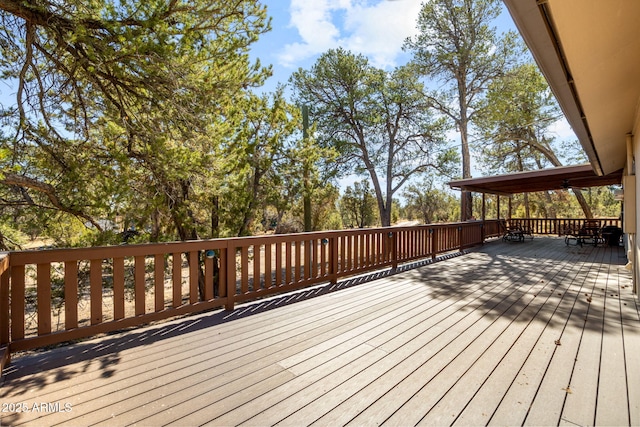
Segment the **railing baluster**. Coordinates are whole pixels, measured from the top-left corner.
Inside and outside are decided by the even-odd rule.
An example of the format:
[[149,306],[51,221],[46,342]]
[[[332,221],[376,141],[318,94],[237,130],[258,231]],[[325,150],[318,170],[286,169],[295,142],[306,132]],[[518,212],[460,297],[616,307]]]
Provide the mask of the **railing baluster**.
[[125,259],[122,257],[113,258],[113,292],[114,314],[114,319],[119,320],[125,318]]
[[181,253],[174,252],[172,255],[172,307],[174,308],[178,307],[182,305],[182,257]]
[[244,294],[248,293],[248,246],[241,246],[241,259],[240,263],[241,277],[241,293]]
[[102,284],[102,259],[94,259],[90,261],[90,307],[91,317],[90,321],[91,325],[96,325],[102,322],[102,291],[103,293]]
[[194,304],[198,302],[200,298],[199,293],[199,251],[191,251],[188,253],[189,275],[189,285],[190,303]]
[[156,312],[164,310],[164,282],[165,278],[164,273],[164,254],[156,254],[154,257],[154,308]]
[[341,253],[344,253],[344,241],[343,236],[341,237],[336,235],[329,239],[328,245],[330,246],[329,259],[329,270],[330,280],[332,284],[336,284],[339,276],[341,272]]
[[[77,261],[67,261],[64,265],[64,294],[65,316],[65,329],[73,329],[78,327],[78,266]],[[115,288],[115,279],[114,281],[114,290]]]
[[371,254],[371,233],[367,231],[362,235],[363,241],[363,267],[368,268],[371,264],[370,258]]
[[321,240],[319,249],[320,251],[320,273],[321,277],[326,277],[327,275],[327,252],[329,249],[329,240],[325,238]]
[[288,241],[285,244],[285,284],[289,284],[292,283],[292,242]]
[[11,268],[11,340],[14,341],[25,339],[25,265],[20,265]]
[[294,270],[293,283],[297,283],[301,278],[303,274],[302,267],[303,269],[302,262],[302,248],[303,242],[296,240],[295,243],[295,265]]
[[235,302],[237,277],[236,272],[236,253],[237,249],[235,241],[231,241],[228,245],[226,251],[226,267],[227,275],[226,286],[227,288],[226,293],[227,301],[225,305],[225,310],[233,310]]
[[335,236],[336,244],[337,246],[339,242],[339,253],[337,254],[338,260],[336,264],[336,275],[339,275],[349,270],[347,265],[348,261],[347,249],[348,251],[347,243],[348,235]]
[[342,272],[348,272],[352,270],[353,262],[352,264],[353,256],[353,248],[352,241],[353,235],[347,235],[342,237],[344,248],[341,254],[342,256]]
[[278,287],[282,285],[282,273],[283,267],[282,252],[283,248],[281,242],[277,242],[275,246],[275,285]]
[[146,261],[145,256],[136,256],[134,259],[134,287],[135,309],[136,316],[145,314],[146,310]]
[[37,295],[38,335],[43,335],[51,333],[51,264],[37,264]]
[[10,275],[9,262],[10,258],[8,256],[4,256],[0,261],[0,345],[7,345],[10,341],[10,307],[9,303],[10,297]]
[[205,254],[204,263],[204,287],[205,285],[204,294],[204,300],[207,301],[214,299],[214,288],[213,290],[214,282],[213,267],[214,263],[213,254]]
[[[228,249],[220,249],[219,264],[218,289],[220,297],[224,298],[228,296],[227,291],[227,279],[231,273],[227,268]],[[233,274],[235,274],[235,270],[233,270]]]
[[264,261],[264,288],[267,289],[271,288],[273,284],[272,265],[272,243],[266,243],[264,246],[265,250]]
[[261,245],[255,244],[253,246],[254,252],[253,250],[254,255],[253,264],[254,268],[253,269],[253,291],[261,289]]

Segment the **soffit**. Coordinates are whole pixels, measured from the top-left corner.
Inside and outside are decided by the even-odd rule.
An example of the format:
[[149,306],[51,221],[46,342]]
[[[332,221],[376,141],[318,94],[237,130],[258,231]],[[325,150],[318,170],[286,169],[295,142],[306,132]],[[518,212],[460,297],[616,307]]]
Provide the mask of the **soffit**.
[[626,156],[626,135],[632,132],[640,93],[640,0],[504,0],[516,24],[557,98],[568,120],[585,150],[594,169],[599,174],[609,174],[624,167]]

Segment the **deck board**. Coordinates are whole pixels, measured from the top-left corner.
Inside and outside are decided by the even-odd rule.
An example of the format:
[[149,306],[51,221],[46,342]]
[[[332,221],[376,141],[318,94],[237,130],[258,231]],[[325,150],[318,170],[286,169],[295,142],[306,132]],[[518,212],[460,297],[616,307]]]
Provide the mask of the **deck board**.
[[599,425],[607,423],[613,425],[621,425],[630,424],[627,395],[623,393],[618,393],[619,390],[626,390],[627,384],[622,326],[620,290],[617,278],[609,271],[607,275],[604,309],[605,309],[604,332],[602,339],[600,371],[598,389],[596,419],[595,423]]
[[592,300],[589,304],[589,309],[583,327],[582,335],[579,342],[579,347],[574,360],[572,375],[566,387],[566,393],[560,421],[560,425],[594,425],[596,409],[600,362],[600,357],[602,346],[603,324],[605,320],[604,299],[606,288],[606,279],[600,265],[595,265],[590,275],[594,280],[594,286],[591,295]]
[[[562,292],[561,298],[533,346],[529,350],[528,355],[523,365],[491,419],[490,424],[499,425],[522,425],[527,417],[532,402],[544,377],[547,368],[552,358],[562,346],[571,346],[571,340],[563,339],[562,333],[566,328],[567,323],[574,312],[584,306],[585,294],[591,291],[587,279],[591,273],[590,265],[581,262],[578,271],[590,271],[586,276],[578,274],[573,277],[566,277],[570,273],[567,271],[561,283],[568,285],[559,292],[556,288],[554,297]],[[554,388],[561,391],[564,385],[562,378],[550,376]],[[545,304],[548,308],[554,305]],[[543,412],[549,412],[547,408]]]
[[71,412],[1,413],[0,423],[14,425],[359,425],[523,425],[640,425],[640,318],[622,248],[565,246],[561,239],[537,238],[523,242],[493,242],[465,254],[390,275],[382,273],[368,279],[363,277],[238,306],[234,312],[216,311],[13,358],[0,387],[1,401],[17,403],[54,402],[71,405]]

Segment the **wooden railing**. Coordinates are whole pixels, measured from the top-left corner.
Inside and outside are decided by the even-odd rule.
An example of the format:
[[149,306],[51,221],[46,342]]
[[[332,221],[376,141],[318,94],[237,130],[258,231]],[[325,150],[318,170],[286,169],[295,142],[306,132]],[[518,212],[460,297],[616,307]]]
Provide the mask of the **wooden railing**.
[[336,282],[339,278],[386,268],[394,268],[401,264],[481,244],[485,238],[502,235],[499,221],[368,229],[138,245],[12,252],[0,257],[0,345],[12,352],[90,336],[172,317],[219,307],[232,310],[235,303],[258,299],[271,294],[293,290],[323,282]]
[[10,255],[7,253],[0,253],[0,374],[1,374],[5,366],[9,363],[10,357],[9,338],[10,340],[9,331],[10,297]]
[[[545,235],[564,235],[567,230],[577,230],[581,228],[586,220],[585,218],[553,219],[547,219],[529,218],[521,219],[513,218],[508,221],[510,226],[518,226],[523,227],[529,230],[534,234]],[[621,220],[616,218],[601,218],[588,221],[595,221],[599,223],[599,228],[610,226],[622,227]]]

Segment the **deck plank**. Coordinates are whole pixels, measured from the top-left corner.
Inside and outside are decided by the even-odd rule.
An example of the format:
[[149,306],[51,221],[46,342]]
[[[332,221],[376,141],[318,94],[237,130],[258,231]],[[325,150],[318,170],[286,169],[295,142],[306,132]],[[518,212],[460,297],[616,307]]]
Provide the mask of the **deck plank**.
[[475,357],[473,355],[468,358],[472,364],[469,375],[464,375],[451,390],[444,390],[444,398],[419,421],[425,425],[432,423],[450,423],[455,422],[463,425],[481,420],[485,423],[491,421],[492,414],[498,409],[504,399],[505,389],[513,383],[520,369],[538,340],[554,310],[562,301],[558,294],[559,284],[562,280],[562,270],[557,268],[554,276],[544,278],[544,285],[535,290],[535,296],[517,315],[508,317],[511,321],[505,325],[504,333],[483,353]]
[[[341,323],[349,329],[356,322],[366,323],[369,318],[378,316],[381,309],[388,306],[387,292],[383,290],[378,298],[363,310],[355,310],[322,318],[303,318],[299,315],[297,323],[289,321],[286,332],[268,336],[261,340],[241,340],[237,342],[239,347],[232,344],[225,347],[222,353],[218,353],[215,365],[211,366],[211,353],[201,346],[197,350],[197,358],[191,353],[187,358],[190,363],[184,363],[177,369],[167,364],[163,368],[166,372],[157,373],[152,370],[147,370],[135,376],[131,374],[123,379],[124,384],[115,384],[111,381],[93,393],[83,394],[82,399],[103,400],[103,406],[90,412],[83,418],[76,420],[83,425],[86,418],[107,420],[114,415],[129,414],[136,411],[140,404],[139,399],[146,399],[154,404],[192,407],[193,401],[203,394],[203,390],[219,390],[224,383],[224,392],[234,396],[243,390],[246,375],[251,375],[255,382],[263,387],[277,383],[279,377],[285,382],[289,375],[279,375],[274,379],[264,368],[269,365],[271,360],[291,354],[313,345],[310,336],[322,341],[340,331],[338,327]],[[154,380],[158,376],[168,375],[171,379],[168,385],[161,386]],[[119,395],[119,390],[123,387],[136,390],[133,394]],[[104,401],[104,395],[113,397],[110,401]],[[87,401],[73,401],[74,406]],[[112,407],[117,407],[115,414]]]
[[[348,422],[353,417],[382,397],[387,390],[392,390],[396,392],[393,396],[384,396],[384,402],[391,402],[402,401],[402,397],[398,398],[396,394],[404,395],[412,388],[418,387],[441,370],[448,360],[460,350],[465,348],[476,336],[467,329],[485,318],[481,313],[485,312],[486,307],[491,307],[491,301],[479,299],[475,307],[470,307],[461,319],[451,326],[445,325],[443,330],[448,332],[437,336],[433,342],[428,341],[420,342],[421,346],[415,349],[411,348],[412,342],[400,348],[398,362],[393,364],[389,371],[373,374],[374,381],[361,391],[358,387],[352,387],[357,393],[347,396],[349,400],[337,399],[340,405],[319,420],[317,424],[332,425]],[[502,292],[495,304],[510,306],[514,304],[508,297],[519,293],[514,290],[511,294]],[[507,289],[514,286],[512,280],[506,280],[503,286]],[[404,377],[406,384],[397,385]],[[415,377],[421,378],[419,382],[413,381]],[[341,387],[348,390],[348,384]],[[459,311],[455,316],[463,316]],[[532,285],[536,285],[538,281],[534,280]],[[447,320],[456,320],[453,316]],[[526,295],[528,289],[522,293]],[[416,365],[419,371],[416,373]],[[408,351],[407,355],[402,353]]]
[[627,381],[622,327],[620,290],[617,278],[611,268],[607,273],[605,300],[604,308],[605,312],[600,362],[596,417],[595,425],[626,425],[631,423],[629,409],[628,395],[620,392],[627,390]]
[[[530,411],[530,402],[534,400],[539,386],[543,379],[550,360],[558,349],[564,346],[573,346],[567,337],[562,338],[562,333],[574,310],[578,311],[587,304],[585,294],[591,291],[588,281],[583,279],[590,277],[590,273],[582,275],[578,272],[573,280],[565,279],[568,285],[563,294],[560,302],[534,345],[529,350],[529,354],[521,369],[491,418],[490,425],[522,425]],[[556,384],[552,387],[562,390],[563,386],[560,378],[551,378]],[[581,265],[583,272],[585,264]],[[547,407],[543,412],[548,412]]]
[[[459,307],[453,304],[446,305],[442,303],[420,305],[417,310],[410,310],[395,318],[393,324],[386,324],[384,328],[375,328],[375,334],[360,335],[357,341],[385,351],[383,352],[385,356],[390,349],[385,346],[385,341],[389,341],[394,337],[398,336],[396,331],[400,328],[416,330],[419,325],[421,330],[441,322],[449,316],[458,311]],[[316,393],[314,390],[321,391],[329,390],[338,385],[330,382],[336,379],[327,379],[323,384],[317,383],[313,390],[307,390],[302,397],[290,394],[287,398],[271,406],[259,416],[259,420],[268,424],[275,423],[283,419],[283,415],[291,414],[287,410],[294,407],[289,403],[294,400],[298,406],[301,398],[306,405],[321,397],[322,393]],[[352,376],[371,364],[363,361],[354,366],[355,370],[351,371],[347,377]],[[411,334],[405,334],[405,339],[411,339]],[[344,380],[343,376],[338,378],[340,382]],[[316,363],[310,359],[308,363]]]
[[604,276],[600,276],[603,272],[599,265],[594,265],[594,271],[589,275],[596,284],[591,297],[592,301],[589,306],[589,310],[582,334],[571,377],[567,386],[563,409],[560,420],[560,425],[594,425],[598,390],[598,375],[600,364],[600,357],[602,346],[603,327],[605,312],[604,306],[605,302],[606,282],[601,281]]
[[486,424],[507,425],[640,424],[640,320],[637,297],[632,294],[630,273],[623,268],[622,248],[565,246],[561,239],[539,238],[524,242],[493,242],[463,255],[411,269],[400,267],[398,275],[376,274],[373,281],[359,278],[241,305],[233,312],[216,311],[14,358],[0,387],[0,397],[6,402],[56,402],[73,405],[71,413],[1,413],[0,423],[14,425],[329,425]]
[[597,281],[586,281],[588,274],[579,279],[577,274],[573,286],[582,286],[575,304],[567,315],[566,320],[562,325],[558,324],[552,329],[558,332],[557,339],[560,345],[556,345],[554,340],[554,345],[551,356],[545,367],[544,375],[537,384],[538,388],[533,398],[532,403],[523,424],[535,426],[546,425],[557,425],[560,421],[563,406],[567,391],[570,386],[570,380],[584,327],[589,311],[590,303]]
[[[444,310],[440,309],[436,314],[427,319],[423,320],[422,326],[427,328],[427,325],[443,321],[449,315],[456,312],[456,308],[449,307]],[[351,373],[332,378],[326,378],[316,383],[314,389],[319,390],[324,390],[331,389],[336,385],[335,383],[336,379],[340,381],[354,374],[352,371]],[[288,402],[280,403],[276,409],[269,407],[268,412],[276,417],[273,421],[275,423],[278,417],[282,418],[281,406],[287,406]],[[269,423],[269,414],[263,412],[260,416],[260,422],[265,422]],[[314,393],[307,391],[304,394],[304,398],[305,402],[309,402],[310,398]],[[355,366],[358,369],[354,372],[358,372],[368,365],[367,363],[361,363]],[[370,336],[361,336],[358,341],[365,341],[371,338]],[[321,399],[321,404],[325,406],[329,404],[326,399]],[[379,337],[383,331],[376,327],[376,333]],[[428,306],[423,306],[422,309],[427,313],[430,307]],[[401,320],[405,317],[403,316],[399,318]],[[384,325],[387,326],[394,326],[392,325]]]

